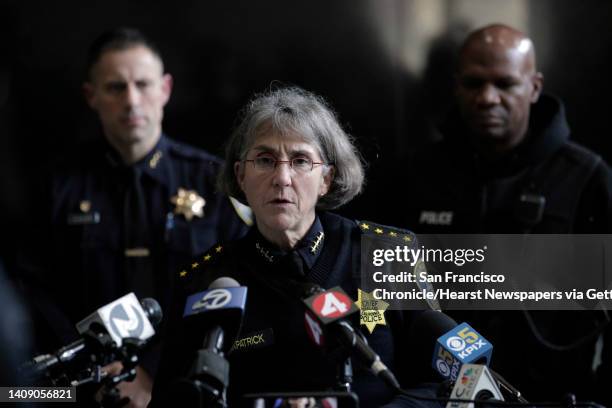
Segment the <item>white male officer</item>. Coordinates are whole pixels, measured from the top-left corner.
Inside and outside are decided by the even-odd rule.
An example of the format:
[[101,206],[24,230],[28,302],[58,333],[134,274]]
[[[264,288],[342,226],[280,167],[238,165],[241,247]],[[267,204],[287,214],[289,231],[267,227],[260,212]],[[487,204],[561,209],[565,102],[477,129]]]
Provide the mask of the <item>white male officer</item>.
[[[55,340],[59,346],[75,337],[74,323],[104,304],[132,291],[140,298],[151,296],[159,301],[163,309],[170,301],[173,280],[171,274],[184,267],[215,243],[241,237],[249,226],[249,209],[236,201],[216,192],[215,181],[221,161],[208,153],[169,139],[162,131],[163,111],[172,91],[172,77],[165,72],[160,52],[142,33],[134,29],[122,28],[104,33],[93,42],[89,50],[87,65],[87,79],[82,87],[88,104],[99,116],[104,137],[92,144],[79,149],[77,158],[53,173],[50,204],[51,230],[46,236],[45,249],[25,260],[24,280],[29,291],[35,292],[39,311],[38,342],[44,342],[48,350]],[[146,406],[149,400],[158,352],[154,348],[143,356],[134,381],[119,384],[120,396],[130,398],[131,406]]]

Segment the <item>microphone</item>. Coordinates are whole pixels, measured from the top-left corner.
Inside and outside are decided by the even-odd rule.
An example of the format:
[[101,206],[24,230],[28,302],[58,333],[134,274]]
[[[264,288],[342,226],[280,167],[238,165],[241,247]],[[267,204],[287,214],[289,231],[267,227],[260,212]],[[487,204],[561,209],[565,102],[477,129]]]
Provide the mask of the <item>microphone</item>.
[[[325,291],[317,285],[312,285],[307,292],[308,297],[302,300],[308,309],[305,313],[305,321],[307,332],[312,341],[319,346],[323,346],[325,342],[324,332],[338,340],[342,346],[349,350],[353,356],[372,372],[376,376],[383,380],[388,386],[395,390],[400,390],[400,385],[394,375],[382,361],[378,355],[368,344],[362,334],[355,330],[346,318],[358,310],[351,298],[338,286]],[[325,332],[321,327],[325,327]]]
[[121,346],[124,338],[136,338],[140,340],[147,340],[155,335],[155,331],[152,324],[159,324],[162,318],[162,312],[158,302],[151,298],[143,299],[143,304],[139,303],[134,293],[130,293],[100,308],[86,318],[76,324],[77,331],[81,334],[88,332],[93,327],[102,328],[112,339],[119,346]]
[[144,298],[140,301],[140,305],[141,305],[145,314],[154,328],[158,328],[160,324],[163,319],[163,312],[161,307],[159,303],[155,299],[151,298]]
[[180,406],[188,407],[211,406],[225,406],[226,390],[229,384],[229,363],[226,359],[225,355],[237,334],[241,325],[246,303],[247,288],[240,286],[236,280],[226,277],[221,277],[211,283],[208,290],[191,295],[187,299],[183,315],[188,332],[205,332],[202,348],[197,351],[197,355],[187,378],[181,379],[174,384],[171,393],[175,401],[180,402]]
[[138,340],[143,344],[156,334],[153,327],[158,325],[162,318],[162,311],[158,302],[151,298],[145,298],[139,303],[134,293],[130,293],[102,307],[86,318],[76,324],[77,330],[83,337],[51,354],[44,354],[34,357],[31,361],[24,364],[23,369],[31,375],[38,376],[42,375],[58,365],[68,363],[86,351],[91,353],[92,361],[111,359],[116,349],[124,344],[124,340],[128,338]]
[[[486,401],[505,401],[500,390],[497,385],[497,382],[494,376],[486,366],[478,364],[463,364],[450,395],[450,399],[461,399],[465,400],[478,401],[478,406],[487,406]],[[445,408],[475,408],[475,402],[467,402],[449,401]]]
[[437,372],[446,380],[456,381],[458,377],[461,367],[465,364],[482,364],[488,366],[490,363],[493,347],[487,340],[469,325],[465,323],[457,325],[437,339],[434,350],[432,365]]
[[188,296],[185,306],[183,315],[187,326],[196,332],[202,332],[202,325],[207,328],[205,339],[206,348],[215,349],[220,352],[227,352],[232,342],[225,342],[225,338],[234,339],[241,326],[246,304],[247,287],[243,287],[234,279],[227,277],[220,277],[211,283],[207,290]]
[[[456,386],[458,379],[462,378],[463,368],[467,365],[488,366],[491,360],[493,345],[469,325],[465,323],[459,324],[445,313],[434,311],[424,311],[416,319],[411,327],[414,349],[427,351],[420,357],[430,360],[416,365],[421,366],[430,365],[438,378],[441,377]],[[487,367],[486,373],[495,379],[495,383],[507,398],[514,401],[527,403],[527,400],[522,397],[521,393],[499,374]],[[424,381],[435,381],[437,380],[428,376]],[[434,356],[431,361],[427,356]]]

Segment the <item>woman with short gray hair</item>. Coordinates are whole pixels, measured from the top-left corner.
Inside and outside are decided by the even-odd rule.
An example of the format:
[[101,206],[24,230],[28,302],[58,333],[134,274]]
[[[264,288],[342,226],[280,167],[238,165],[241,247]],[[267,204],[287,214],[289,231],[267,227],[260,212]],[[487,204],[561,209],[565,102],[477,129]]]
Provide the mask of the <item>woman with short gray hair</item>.
[[[323,296],[321,315],[333,310],[341,315],[355,308],[346,294],[356,300],[360,284],[361,236],[367,234],[380,234],[391,240],[412,237],[409,232],[369,223],[352,221],[326,211],[346,203],[361,191],[364,181],[364,172],[359,153],[341,126],[332,110],[320,97],[299,88],[292,87],[269,91],[255,96],[242,111],[239,122],[227,145],[224,169],[218,182],[223,191],[245,201],[253,211],[255,222],[248,234],[237,241],[217,245],[181,273],[176,308],[187,311],[187,303],[221,277],[232,278],[249,289],[238,339],[226,339],[225,344],[234,346],[228,356],[230,365],[229,406],[247,406],[240,398],[245,394],[267,392],[302,392],[304,397],[310,397],[312,392],[335,389],[354,379],[354,389],[364,407],[382,406],[393,399],[397,407],[415,405],[409,398],[396,399],[398,382],[393,383],[393,374],[386,376],[387,384],[356,365],[353,378],[348,374],[339,378],[337,373],[344,373],[347,354],[334,352],[326,346],[335,344],[331,337],[323,348],[319,323],[304,317],[305,310],[302,299],[331,287]],[[404,375],[410,364],[397,358],[404,353],[395,347],[407,343],[407,314],[397,311],[386,312],[388,325],[381,325],[370,333],[363,332],[380,361],[376,367],[394,367]],[[159,372],[168,377],[155,380],[159,388],[184,375],[194,354],[194,339],[198,336],[179,314],[170,323],[167,350]],[[407,376],[399,376],[401,385],[407,387]],[[224,395],[223,389],[214,395]]]
[[334,112],[322,98],[312,93],[296,87],[280,89],[257,95],[245,106],[239,117],[239,124],[233,132],[227,145],[225,157],[226,161],[220,179],[220,188],[230,196],[243,197],[243,193],[239,187],[234,172],[234,163],[243,159],[260,131],[265,128],[284,134],[292,133],[299,135],[307,141],[317,147],[319,153],[328,166],[333,167],[334,176],[329,192],[317,202],[317,209],[326,210],[335,209],[347,203],[363,190],[364,178],[364,170],[361,156],[353,144],[352,139],[341,127]]

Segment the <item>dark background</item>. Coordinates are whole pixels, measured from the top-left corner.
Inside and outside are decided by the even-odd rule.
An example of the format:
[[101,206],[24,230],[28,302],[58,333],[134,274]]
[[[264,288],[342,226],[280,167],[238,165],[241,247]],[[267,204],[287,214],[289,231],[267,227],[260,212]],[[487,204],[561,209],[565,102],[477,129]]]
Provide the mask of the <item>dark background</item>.
[[[170,136],[219,154],[237,111],[254,92],[262,91],[274,81],[295,84],[325,96],[340,114],[341,121],[354,136],[373,170],[385,162],[401,159],[410,149],[436,137],[434,127],[450,104],[452,80],[452,52],[468,30],[490,22],[504,22],[525,30],[535,41],[539,65],[545,76],[545,90],[561,97],[565,101],[574,139],[600,153],[609,163],[612,158],[612,145],[608,122],[612,84],[609,77],[612,48],[612,2],[601,0],[454,0],[425,0],[193,1],[68,1],[56,2],[4,0],[0,5],[0,222],[4,252],[10,256],[13,241],[33,214],[40,209],[40,184],[54,160],[78,141],[100,136],[98,122],[80,96],[85,54],[89,42],[103,30],[121,25],[138,27],[160,45],[168,71],[174,75],[175,89],[165,115],[164,128]],[[389,182],[391,194],[408,190],[393,183],[393,174],[373,182]]]

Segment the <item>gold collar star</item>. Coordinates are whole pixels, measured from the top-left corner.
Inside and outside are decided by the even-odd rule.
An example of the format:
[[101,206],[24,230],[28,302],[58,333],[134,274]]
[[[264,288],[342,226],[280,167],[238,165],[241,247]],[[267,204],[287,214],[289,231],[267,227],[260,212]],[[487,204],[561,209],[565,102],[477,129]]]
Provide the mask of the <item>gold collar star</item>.
[[194,216],[202,218],[204,216],[203,207],[205,206],[206,202],[203,197],[199,196],[195,190],[188,190],[181,188],[179,188],[176,196],[171,197],[171,201],[175,206],[174,214],[183,214],[187,221],[191,221]]
[[371,334],[377,325],[386,325],[386,322],[384,314],[385,310],[388,308],[389,304],[381,300],[376,299],[372,294],[358,289],[358,299],[355,303],[360,310],[360,324],[366,326]]

